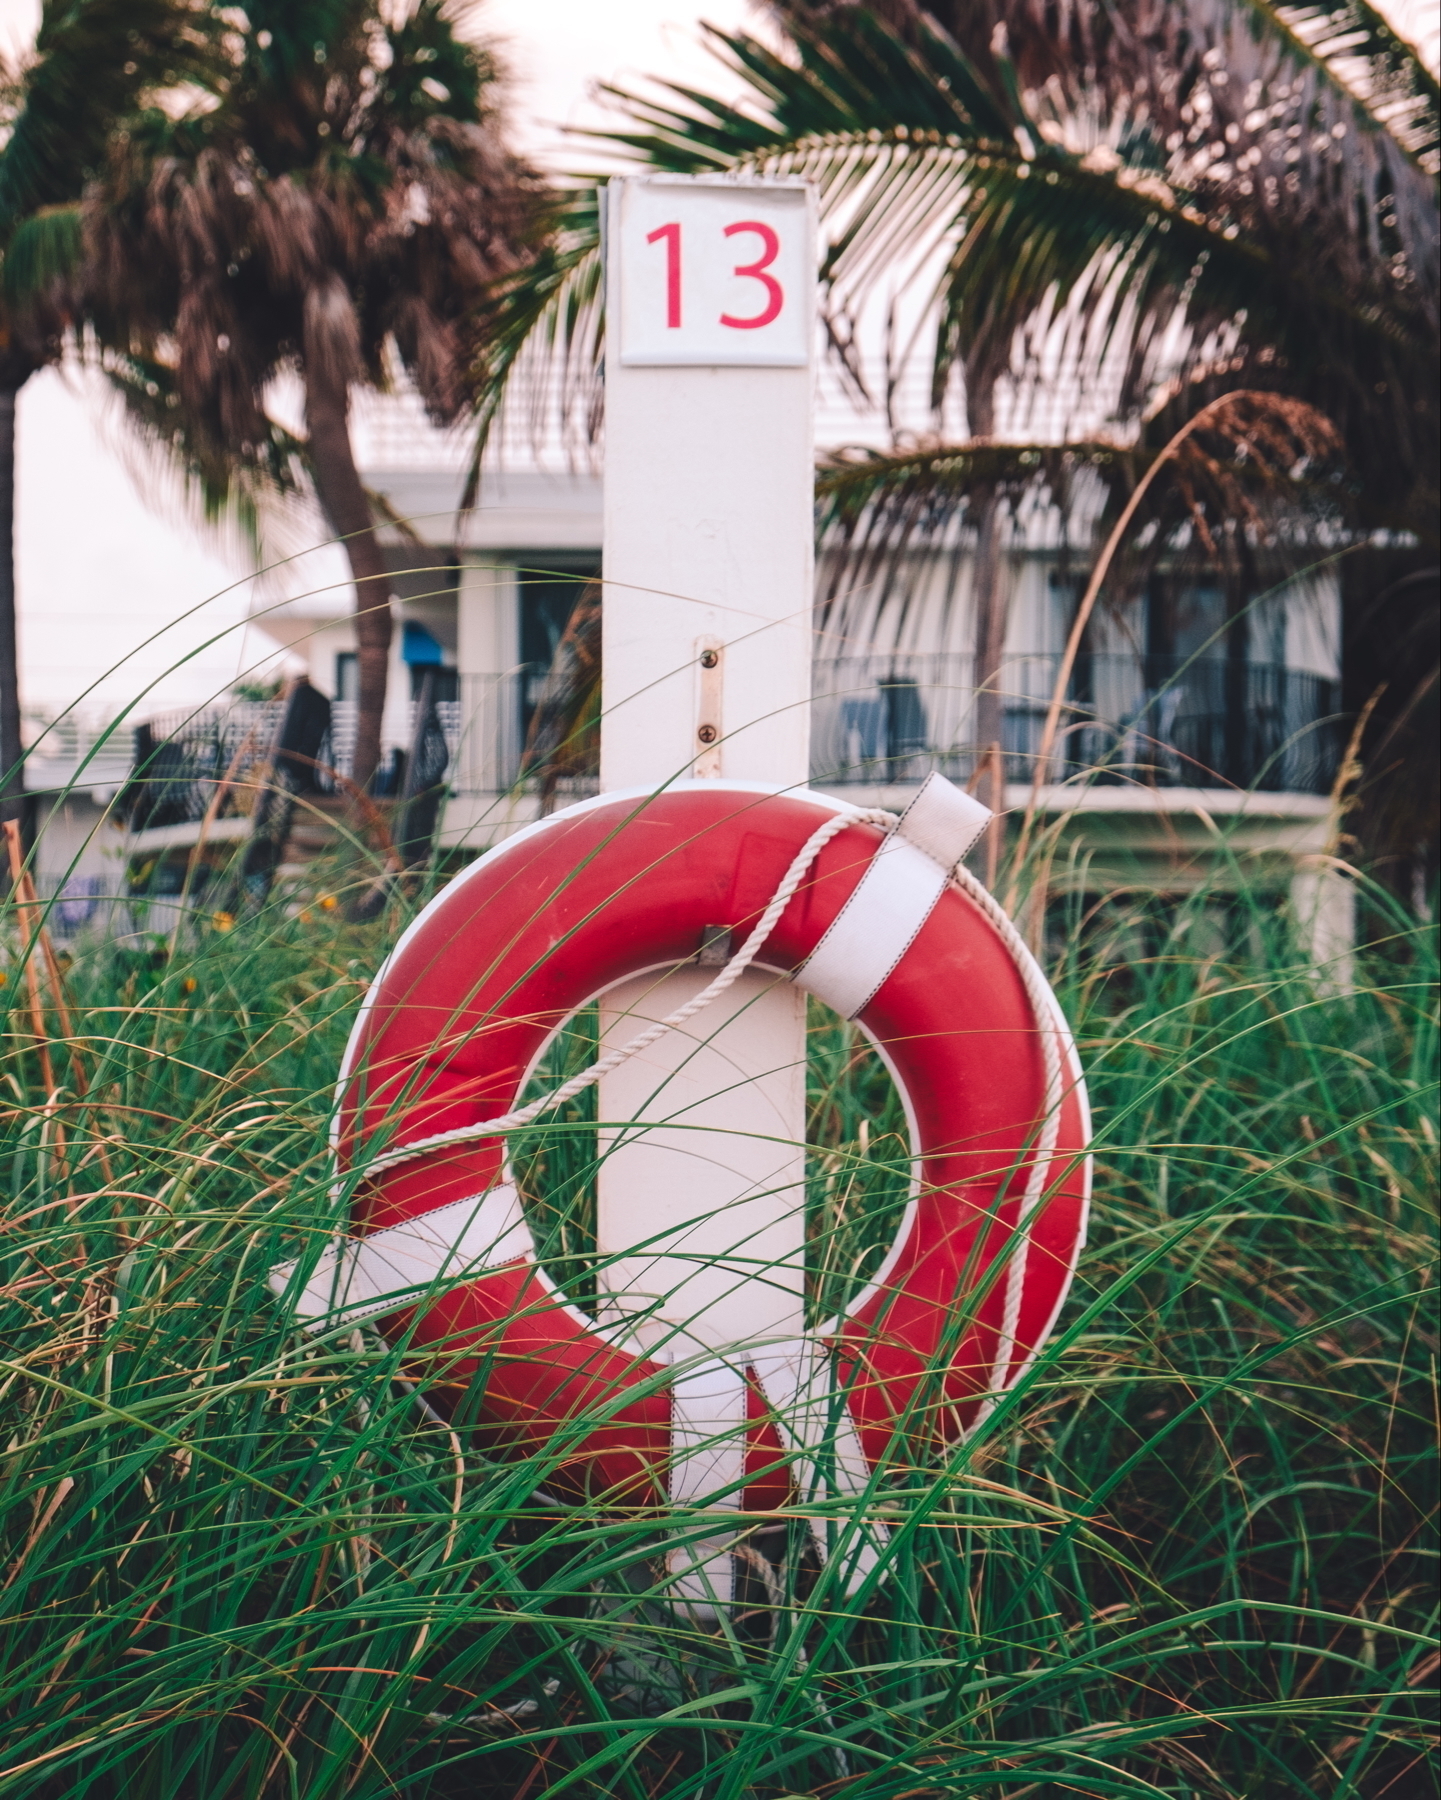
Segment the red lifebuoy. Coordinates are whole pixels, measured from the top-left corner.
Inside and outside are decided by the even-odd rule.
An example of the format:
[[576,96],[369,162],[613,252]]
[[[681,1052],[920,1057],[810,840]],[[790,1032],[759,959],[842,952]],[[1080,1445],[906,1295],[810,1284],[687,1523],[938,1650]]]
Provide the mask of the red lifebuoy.
[[[953,1437],[1038,1349],[1056,1319],[1085,1232],[1088,1121],[1079,1069],[1063,1019],[1033,963],[987,895],[947,879],[963,797],[933,777],[909,827],[889,835],[827,798],[700,780],[655,794],[601,796],[530,826],[463,872],[422,912],[376,978],[354,1031],[339,1086],[335,1143],[341,1169],[382,1156],[358,1192],[350,1244],[334,1250],[300,1293],[292,1264],[274,1276],[314,1325],[370,1314],[440,1352],[447,1382],[458,1389],[484,1368],[483,1433],[501,1450],[561,1449],[561,1465],[547,1482],[560,1490],[636,1500],[663,1494],[672,1451],[669,1370],[571,1307],[535,1262],[496,1136],[445,1144],[396,1162],[408,1145],[504,1115],[551,1034],[597,994],[641,970],[693,961],[709,928],[748,934],[816,827],[841,818],[769,934],[762,960],[858,1018],[904,1090],[916,1141],[919,1188],[881,1273],[830,1330],[809,1369],[793,1350],[758,1353],[749,1372],[746,1510],[763,1511],[785,1504],[800,1435],[777,1414],[776,1386],[801,1405],[822,1360],[841,1389],[866,1464],[886,1458],[898,1425],[913,1439]],[[405,1286],[428,1294],[424,1308],[403,1312]],[[1052,1123],[1044,1127],[1050,1066]]]

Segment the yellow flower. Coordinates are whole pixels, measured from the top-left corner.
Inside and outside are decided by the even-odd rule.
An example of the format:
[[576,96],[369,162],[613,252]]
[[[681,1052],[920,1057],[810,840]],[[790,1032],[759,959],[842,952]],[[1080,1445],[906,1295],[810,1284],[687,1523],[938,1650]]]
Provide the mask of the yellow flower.
[[215,912],[212,921],[215,930],[222,932],[227,932],[234,926],[235,920],[232,914],[224,910]]
[[184,993],[192,993],[196,991],[198,983],[195,977],[186,977],[182,984]]
[[339,902],[333,894],[324,894],[319,897],[318,903],[322,909],[327,911],[334,910]]

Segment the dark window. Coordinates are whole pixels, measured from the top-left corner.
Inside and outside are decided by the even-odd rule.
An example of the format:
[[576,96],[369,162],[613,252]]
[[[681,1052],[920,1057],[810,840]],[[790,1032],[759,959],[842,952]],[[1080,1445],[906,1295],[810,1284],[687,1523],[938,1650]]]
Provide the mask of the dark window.
[[522,729],[527,731],[556,651],[574,609],[587,583],[599,577],[599,566],[590,563],[563,570],[519,571],[520,619],[520,653],[525,675],[523,686]]
[[356,652],[341,652],[336,655],[335,697],[338,701],[351,702],[358,700],[358,658]]
[[420,700],[427,674],[433,679],[432,696],[437,703],[453,702],[459,698],[457,669],[431,664],[411,664],[409,668],[410,696],[411,700]]
[[1164,572],[1156,575],[1149,586],[1147,612],[1147,652],[1151,657],[1187,661],[1196,656],[1224,658],[1227,653],[1227,606],[1225,592],[1218,582],[1185,580]]

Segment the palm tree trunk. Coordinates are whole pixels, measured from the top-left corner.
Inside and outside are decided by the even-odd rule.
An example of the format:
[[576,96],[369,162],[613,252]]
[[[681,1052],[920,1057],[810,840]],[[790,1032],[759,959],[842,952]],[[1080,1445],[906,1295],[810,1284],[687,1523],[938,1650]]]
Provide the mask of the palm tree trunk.
[[354,580],[358,683],[356,733],[351,778],[362,791],[370,784],[381,759],[381,730],[386,696],[389,655],[393,629],[391,580],[374,530],[369,505],[357,470],[348,429],[348,386],[327,376],[326,370],[306,366],[305,379],[310,462],[320,500],[334,533],[344,542]]
[[0,385],[0,818],[11,819],[20,816],[23,788],[14,553],[14,518],[15,432],[18,385]]
[[[992,489],[979,497],[973,592],[974,623],[975,751],[978,768],[993,744],[1004,744],[1004,702],[1002,690],[1002,663],[1008,620],[1008,595],[1000,543],[1001,499]],[[988,773],[981,786],[981,799],[997,813],[1004,808],[1001,758],[987,760]]]
[[[975,725],[975,765],[988,771],[978,786],[980,798],[997,814],[1004,809],[1004,759],[991,754],[992,744],[1004,745],[1004,707],[1002,689],[1002,660],[1008,621],[1009,600],[1000,543],[1001,497],[993,487],[976,493],[977,538],[973,582]],[[995,423],[995,386],[1004,362],[987,338],[973,348],[965,363],[966,403],[969,430],[973,441],[986,442],[993,438]]]

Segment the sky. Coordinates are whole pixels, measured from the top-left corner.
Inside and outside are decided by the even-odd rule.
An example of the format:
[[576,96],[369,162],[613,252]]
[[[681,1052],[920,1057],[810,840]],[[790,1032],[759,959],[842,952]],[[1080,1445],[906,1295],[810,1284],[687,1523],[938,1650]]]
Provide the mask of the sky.
[[529,153],[554,168],[595,168],[604,152],[573,133],[607,126],[606,106],[591,91],[601,81],[634,89],[652,75],[725,93],[726,74],[702,42],[701,19],[724,30],[763,28],[763,15],[746,0],[708,0],[701,6],[687,6],[683,0],[486,0],[475,16],[505,58],[512,83],[511,127],[515,138]]
[[[242,625],[249,601],[245,547],[201,528],[167,471],[139,455],[93,380],[71,369],[37,375],[23,389],[18,420],[17,564],[24,700],[30,711],[53,716],[77,701],[91,715],[106,715],[148,689],[147,711],[190,705],[225,690],[269,646]],[[636,87],[652,76],[726,93],[729,78],[702,45],[701,18],[725,29],[764,29],[763,14],[743,0],[485,0],[475,14],[481,32],[495,39],[511,75],[510,125],[517,147],[552,169],[598,168],[600,150],[566,132],[607,124],[606,110],[593,91],[601,81]],[[1383,11],[1436,64],[1439,0],[1381,0]],[[0,0],[0,48],[12,55],[33,35],[40,0]]]

